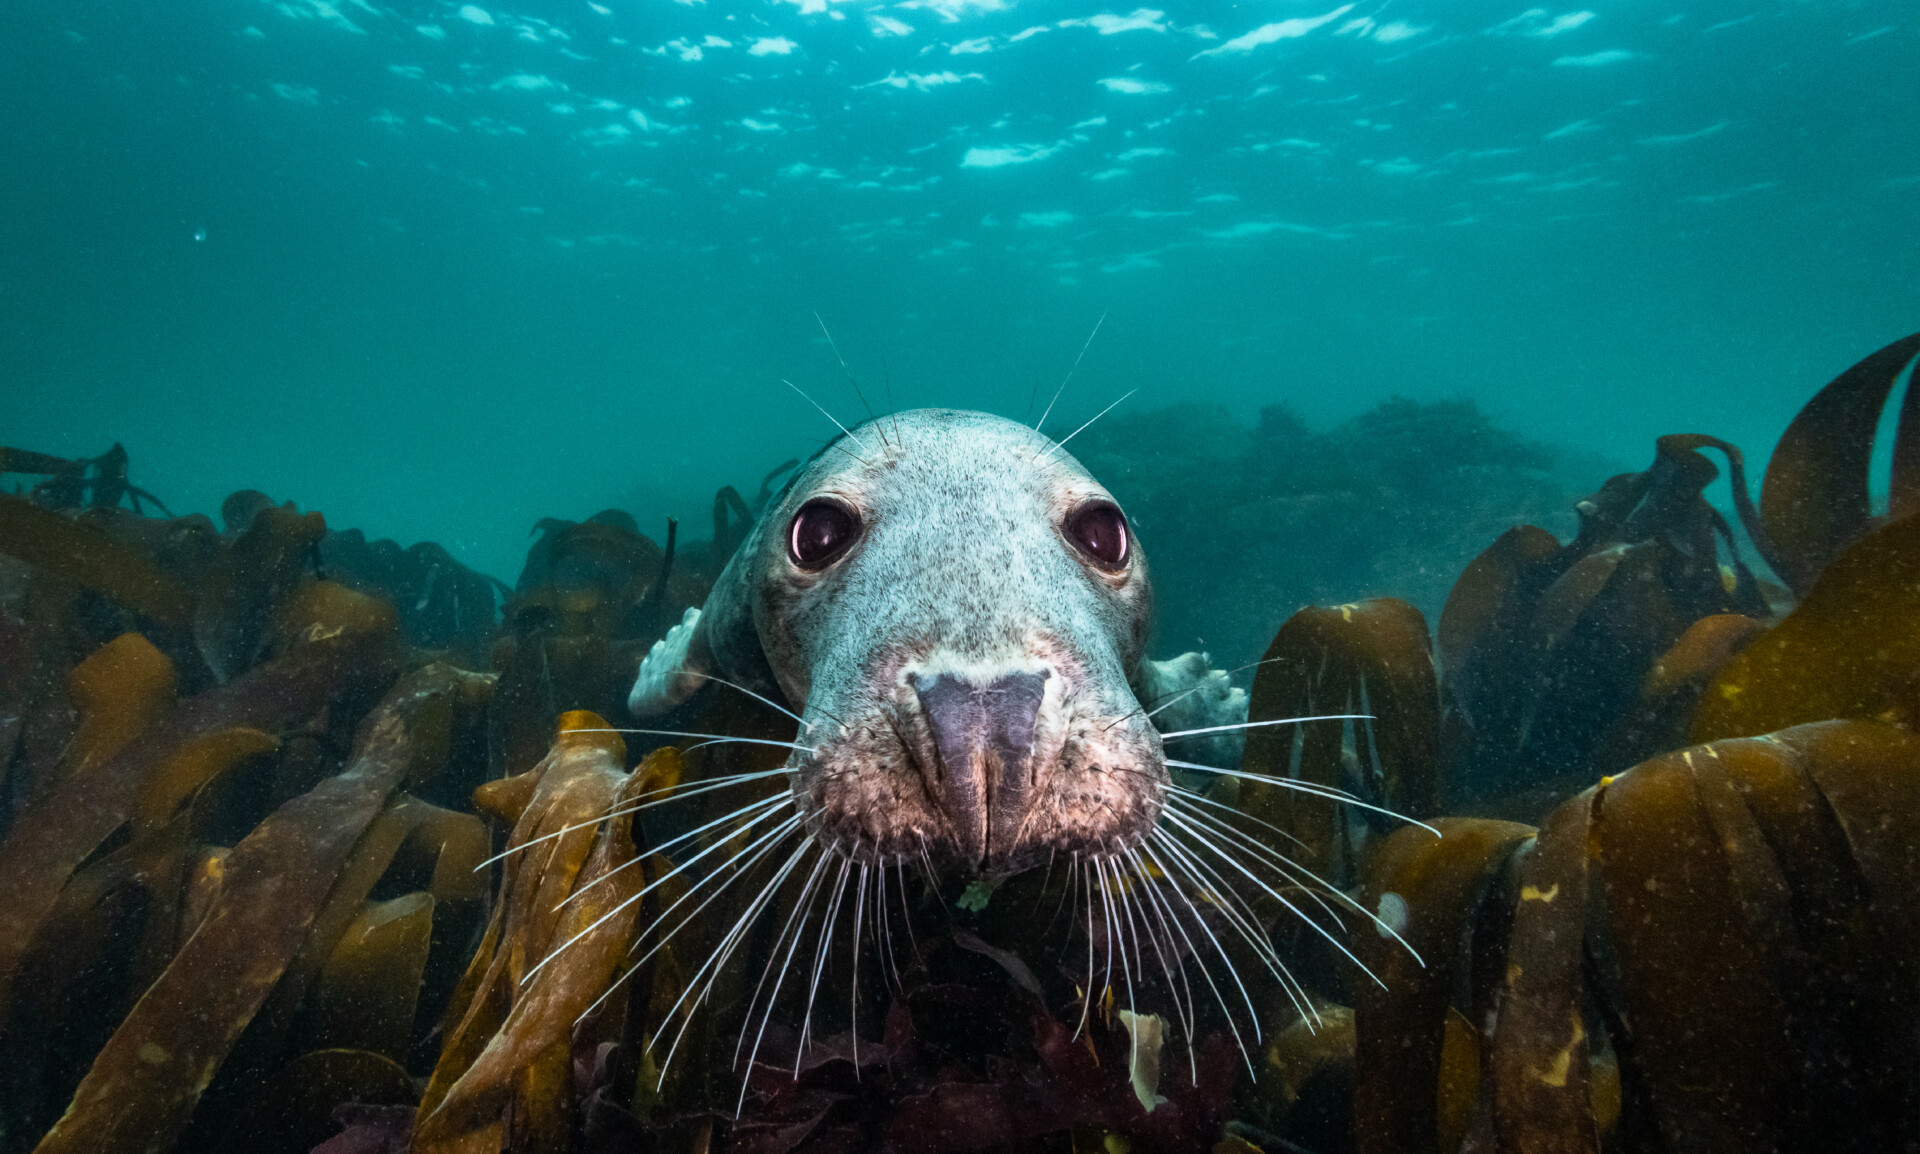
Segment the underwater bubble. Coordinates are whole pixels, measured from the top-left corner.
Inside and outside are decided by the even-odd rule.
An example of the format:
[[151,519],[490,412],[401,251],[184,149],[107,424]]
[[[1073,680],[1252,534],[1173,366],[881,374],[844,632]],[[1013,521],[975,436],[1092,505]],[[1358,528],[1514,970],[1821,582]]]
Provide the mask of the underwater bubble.
[[1383,939],[1405,932],[1410,912],[1407,901],[1396,892],[1382,893],[1378,905],[1376,930]]

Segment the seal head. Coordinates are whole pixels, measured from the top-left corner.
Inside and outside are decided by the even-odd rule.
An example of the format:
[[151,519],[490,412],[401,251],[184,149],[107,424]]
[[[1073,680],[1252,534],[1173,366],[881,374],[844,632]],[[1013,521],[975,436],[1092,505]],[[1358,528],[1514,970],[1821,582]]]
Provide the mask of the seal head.
[[1024,869],[1055,853],[1100,852],[1140,843],[1158,819],[1168,775],[1158,735],[1132,684],[1142,675],[1152,601],[1146,558],[1113,497],[1055,442],[1022,425],[982,413],[931,409],[893,414],[854,429],[801,468],[737,550],[707,601],[648,654],[628,704],[642,717],[670,709],[717,676],[787,700],[803,718],[790,768],[795,801],[816,836],[855,858],[929,855],[945,868],[998,876]]

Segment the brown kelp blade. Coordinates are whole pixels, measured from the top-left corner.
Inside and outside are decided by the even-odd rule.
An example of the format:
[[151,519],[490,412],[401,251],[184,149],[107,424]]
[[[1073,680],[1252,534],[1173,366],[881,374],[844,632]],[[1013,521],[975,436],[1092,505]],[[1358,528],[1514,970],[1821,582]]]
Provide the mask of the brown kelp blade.
[[1789,944],[1769,936],[1748,910],[1780,887],[1778,866],[1739,802],[1714,804],[1709,792],[1726,789],[1722,783],[1696,778],[1695,766],[1710,756],[1691,749],[1645,762],[1616,777],[1605,792],[1594,836],[1634,1061],[1642,1070],[1656,1120],[1673,1149],[1726,1150],[1790,1149],[1789,1137],[1803,1134],[1784,1025],[1786,1008],[1779,985],[1779,952]]
[[1452,719],[1478,746],[1508,754],[1516,747],[1528,702],[1524,684],[1533,667],[1525,629],[1540,595],[1570,564],[1570,553],[1550,532],[1534,526],[1519,526],[1504,533],[1469,564],[1456,581],[1441,613],[1436,639]]
[[183,585],[139,553],[116,542],[97,529],[15,497],[0,495],[0,551],[75,581],[168,627],[185,628],[193,611],[193,597]]
[[446,687],[431,668],[402,682],[362,724],[353,760],[345,771],[281,807],[234,848],[226,863],[226,879],[210,914],[101,1050],[64,1115],[35,1148],[42,1153],[168,1148],[187,1123],[203,1091],[294,955],[357,842],[409,767],[414,718]]
[[[572,891],[574,881],[592,850],[596,834],[595,820],[607,813],[623,779],[624,744],[597,715],[577,711],[564,714],[550,755],[521,778],[484,785],[477,793],[499,794],[502,786],[530,778],[533,790],[520,809],[502,866],[502,882],[486,936],[449,1008],[446,1024],[447,1039],[422,1102],[423,1122],[432,1116],[508,1019],[521,977],[544,956],[561,912],[557,907]],[[472,1128],[465,1120],[450,1119],[432,1124],[451,1134],[464,1134]],[[569,826],[579,827],[541,843],[533,853],[520,848]]]
[[1793,612],[1724,665],[1707,686],[1691,722],[1694,741],[1752,735],[1831,718],[1875,716],[1896,705],[1910,708],[1913,680],[1920,667],[1920,515],[1877,528],[1830,563]]
[[[1760,505],[1763,523],[1779,553],[1780,575],[1798,595],[1805,595],[1818,575],[1835,556],[1867,530],[1871,513],[1868,478],[1873,441],[1885,401],[1899,374],[1920,350],[1920,334],[1914,334],[1884,347],[1842,373],[1803,407],[1778,443],[1765,474]],[[1913,451],[1908,451],[1897,487],[1903,509],[1920,482],[1912,477]]]
[[1442,836],[1412,825],[1390,835],[1371,855],[1361,901],[1390,925],[1399,921],[1406,945],[1364,927],[1355,937],[1359,957],[1380,980],[1360,983],[1356,994],[1357,1082],[1354,1110],[1357,1144],[1363,1154],[1434,1149],[1438,1130],[1441,1063],[1449,1009],[1466,941],[1491,887],[1515,850],[1535,831],[1527,825],[1481,819],[1440,818],[1433,821]]
[[[1351,723],[1362,787],[1379,793],[1378,804],[1414,817],[1432,813],[1436,803],[1439,713],[1437,686],[1424,620],[1416,608],[1396,599],[1384,598],[1333,607],[1307,607],[1288,618],[1269,647],[1250,694],[1249,717],[1255,722],[1324,714],[1367,713],[1376,719]],[[1351,868],[1337,802],[1328,798],[1243,778],[1238,789],[1241,810],[1299,839],[1306,848],[1300,863],[1322,877],[1338,878]],[[1345,722],[1336,720],[1249,728],[1243,766],[1250,773],[1298,780],[1321,789],[1346,789]]]
[[320,971],[311,995],[318,1034],[332,1047],[368,1050],[400,1061],[405,1058],[431,942],[435,901],[430,893],[419,890],[394,899],[364,903]]
[[564,1149],[570,1124],[573,1026],[618,976],[640,907],[634,900],[645,880],[627,820],[593,821],[662,785],[679,757],[673,749],[655,752],[631,776],[622,772],[617,739],[590,731],[605,724],[588,712],[567,714],[553,754],[543,766],[543,787],[515,830],[515,846],[577,823],[587,823],[550,843],[554,852],[511,857],[501,904],[476,967],[485,966],[484,987],[475,991],[437,1069],[422,1108],[413,1148],[424,1153],[497,1147],[504,1137],[515,1150]]
[[179,679],[171,661],[139,633],[126,633],[100,647],[72,670],[67,677],[68,696],[80,713],[78,728],[62,762],[65,774],[84,773],[114,754],[174,706]]
[[173,757],[196,740],[237,728],[275,733],[315,713],[330,697],[363,690],[387,676],[379,658],[379,639],[358,635],[344,635],[295,649],[228,684],[188,700],[136,741],[79,779],[70,779],[18,815],[0,850],[0,876],[9,880],[0,890],[0,1016],[7,1012],[10,988],[20,959],[71,872],[132,815],[148,782]]
[[1495,1125],[1500,1150],[1521,1154],[1594,1154],[1599,1146],[1589,1084],[1589,1044],[1582,1009],[1585,926],[1587,918],[1591,818],[1598,805],[1598,790],[1591,788],[1560,806],[1547,819],[1519,865],[1518,896],[1507,951],[1506,994],[1493,1036],[1490,1057]]
[[319,544],[327,529],[320,513],[300,514],[290,507],[274,506],[259,511],[246,531],[224,549],[206,576],[192,622],[194,638],[209,667],[224,682],[253,663],[268,640],[275,611],[312,571]]

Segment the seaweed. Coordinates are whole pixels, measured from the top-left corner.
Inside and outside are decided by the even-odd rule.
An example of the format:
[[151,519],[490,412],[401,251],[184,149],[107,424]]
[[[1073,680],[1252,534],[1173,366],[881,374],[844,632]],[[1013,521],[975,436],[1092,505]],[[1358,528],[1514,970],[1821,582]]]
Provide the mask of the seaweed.
[[30,451],[0,447],[0,476],[10,473],[42,476],[46,479],[35,484],[27,496],[33,503],[51,509],[116,508],[125,500],[137,515],[143,513],[142,501],[151,503],[163,513],[171,514],[157,497],[131,483],[128,478],[129,453],[117,441],[106,453],[94,458],[66,459]]
[[[1873,524],[1868,484],[1870,456],[1883,406],[1897,378],[1920,351],[1920,333],[1889,344],[1844,372],[1811,399],[1783,434],[1764,478],[1760,507],[1765,530],[1778,557],[1768,559],[1796,593],[1804,595],[1824,568]],[[1897,520],[1920,508],[1920,399],[1910,388],[1898,419],[1888,513]]]
[[140,553],[119,544],[77,520],[12,497],[0,496],[0,542],[5,542],[2,551],[40,568],[72,579],[168,627],[184,627],[191,615],[191,597],[183,585]]
[[445,691],[429,670],[403,683],[364,724],[349,768],[279,810],[237,846],[227,860],[220,895],[197,930],[100,1052],[60,1121],[42,1138],[37,1151],[113,1149],[132,1144],[167,1146],[185,1128],[200,1094],[295,955],[353,848],[408,769],[420,718]]

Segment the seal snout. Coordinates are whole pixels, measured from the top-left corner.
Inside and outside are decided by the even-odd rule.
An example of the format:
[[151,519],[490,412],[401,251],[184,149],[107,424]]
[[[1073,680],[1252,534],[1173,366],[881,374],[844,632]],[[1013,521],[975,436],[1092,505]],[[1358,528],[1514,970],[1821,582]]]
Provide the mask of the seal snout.
[[957,854],[978,864],[1009,848],[1033,801],[1036,733],[1051,671],[1044,668],[979,678],[952,673],[909,672],[906,677],[918,701],[933,747],[928,770],[931,790],[943,808],[957,841]]

